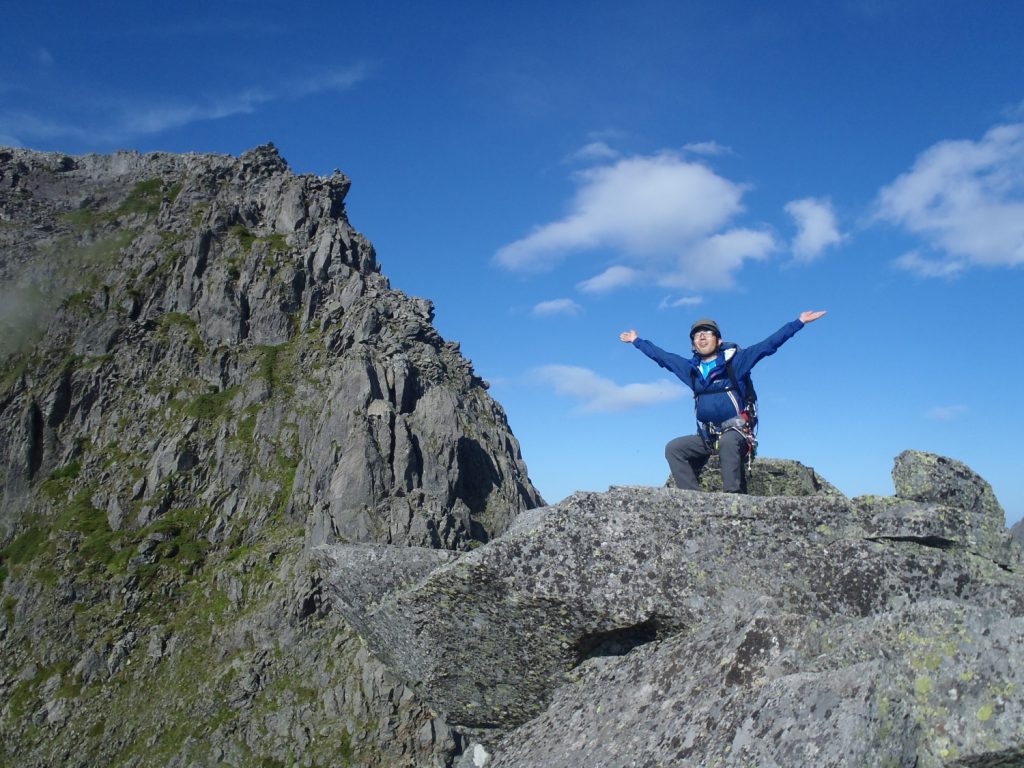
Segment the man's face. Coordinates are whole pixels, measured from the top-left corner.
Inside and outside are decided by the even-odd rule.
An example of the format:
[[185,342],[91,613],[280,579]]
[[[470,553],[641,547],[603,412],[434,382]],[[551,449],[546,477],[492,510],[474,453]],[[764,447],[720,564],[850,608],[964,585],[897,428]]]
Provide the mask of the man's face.
[[714,331],[701,329],[697,331],[692,338],[692,345],[699,355],[704,356],[715,354],[720,344],[720,340]]

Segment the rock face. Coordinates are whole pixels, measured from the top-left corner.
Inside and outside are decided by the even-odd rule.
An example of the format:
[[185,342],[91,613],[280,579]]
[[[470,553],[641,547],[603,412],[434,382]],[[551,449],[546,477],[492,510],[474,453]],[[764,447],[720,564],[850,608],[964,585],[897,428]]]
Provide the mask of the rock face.
[[356,625],[374,653],[442,713],[451,726],[480,741],[462,765],[511,766],[795,766],[979,766],[1024,765],[1024,589],[1019,548],[993,533],[989,485],[960,464],[929,454],[908,452],[898,457],[894,472],[900,497],[847,499],[837,494],[760,497],[646,488],[614,488],[606,493],[578,493],[556,506],[525,512],[503,536],[424,575],[422,568],[410,573],[405,586],[353,600],[368,563],[366,550],[328,544],[313,551],[325,569],[332,605]]
[[[373,249],[343,218],[348,178],[295,177],[272,147],[262,147],[238,159],[164,155],[69,158],[10,150],[0,154],[0,209],[4,277],[10,286],[60,299],[38,299],[36,313],[53,313],[41,342],[19,350],[6,381],[2,422],[5,509],[17,511],[23,491],[71,462],[89,464],[81,446],[127,454],[136,474],[129,487],[103,489],[101,502],[114,528],[133,522],[132,500],[150,501],[169,485],[203,491],[207,500],[230,495],[229,508],[260,491],[280,494],[288,516],[305,522],[312,542],[342,539],[456,548],[501,531],[516,513],[539,503],[503,414],[457,349],[433,330],[431,304],[393,291],[378,271]],[[253,483],[230,441],[235,440],[267,474],[287,474],[286,482]],[[200,465],[199,456],[223,460],[214,472]],[[151,516],[161,503],[143,504]]]
[[0,355],[0,584],[0,763],[15,765],[443,765],[451,762],[460,738],[371,656],[350,628],[324,621],[326,609],[306,549],[327,542],[371,542],[460,551],[501,534],[520,512],[541,505],[506,419],[467,360],[431,326],[432,304],[390,289],[369,242],[349,225],[344,207],[348,178],[295,176],[270,144],[239,157],[129,153],[77,157],[0,148]]

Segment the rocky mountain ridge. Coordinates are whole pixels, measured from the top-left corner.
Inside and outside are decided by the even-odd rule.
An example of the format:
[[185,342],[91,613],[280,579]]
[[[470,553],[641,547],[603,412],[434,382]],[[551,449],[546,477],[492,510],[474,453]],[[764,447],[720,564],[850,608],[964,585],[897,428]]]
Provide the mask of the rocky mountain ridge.
[[138,154],[74,157],[16,149],[0,150],[0,274],[4,282],[4,362],[0,398],[0,551],[4,609],[0,614],[0,723],[5,763],[24,765],[123,765],[286,764],[300,753],[308,764],[399,765],[425,764],[456,749],[458,738],[367,654],[351,629],[323,623],[316,571],[303,556],[308,547],[327,542],[379,542],[463,550],[500,534],[519,513],[540,503],[504,414],[468,361],[431,326],[432,304],[395,291],[380,273],[372,245],[349,225],[344,206],[348,178],[296,176],[269,144],[240,156]]

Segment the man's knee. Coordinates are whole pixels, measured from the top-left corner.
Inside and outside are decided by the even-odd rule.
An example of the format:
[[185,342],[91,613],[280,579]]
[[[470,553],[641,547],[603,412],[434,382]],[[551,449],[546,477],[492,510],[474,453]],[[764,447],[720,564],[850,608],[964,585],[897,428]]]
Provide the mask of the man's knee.
[[737,430],[730,430],[722,434],[719,441],[719,449],[720,453],[724,452],[743,455],[747,452],[749,446],[746,436]]
[[665,456],[670,460],[674,458],[688,460],[694,458],[706,457],[710,453],[699,435],[689,435],[676,438],[668,442],[665,447]]

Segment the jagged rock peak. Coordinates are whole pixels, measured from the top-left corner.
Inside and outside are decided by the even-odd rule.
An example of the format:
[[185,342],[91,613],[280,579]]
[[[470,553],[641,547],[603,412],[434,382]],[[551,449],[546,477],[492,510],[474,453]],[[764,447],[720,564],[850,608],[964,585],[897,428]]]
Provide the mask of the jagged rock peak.
[[[380,273],[372,245],[350,226],[342,204],[349,180],[339,174],[326,178],[293,175],[273,145],[268,143],[239,157],[126,153],[78,158],[70,164],[59,157],[15,149],[0,157],[0,210],[9,224],[0,231],[8,289],[32,295],[37,328],[19,328],[7,338],[25,343],[10,352],[39,362],[6,388],[17,395],[5,408],[9,470],[3,491],[11,499],[79,455],[82,446],[117,442],[112,420],[127,406],[142,414],[155,413],[176,397],[190,400],[222,392],[228,414],[268,411],[255,425],[256,437],[269,437],[287,424],[302,434],[288,509],[307,511],[312,539],[376,540],[380,537],[438,546],[457,546],[498,533],[516,513],[539,503],[503,414],[456,345],[443,341],[432,326],[432,303],[394,291]],[[185,449],[169,435],[144,462],[150,486],[200,459],[205,447]],[[107,491],[111,521],[121,521],[126,501]],[[268,404],[287,396],[290,411],[269,418]],[[218,454],[237,426],[228,417],[226,434],[218,437]],[[58,371],[67,353],[78,358]]]
[[[350,627],[324,621],[330,605],[308,557],[308,548],[328,541],[425,547],[446,559],[500,535],[521,512],[541,504],[505,415],[456,343],[444,340],[432,325],[433,304],[391,288],[370,242],[350,225],[344,205],[349,179],[294,174],[269,144],[241,156],[120,153],[78,156],[0,149],[0,591],[0,765],[164,765],[345,764],[385,767],[450,765],[460,739],[440,717],[372,657]],[[396,586],[382,578],[374,591]]]
[[244,169],[255,171],[262,171],[267,176],[288,171],[289,167],[277,148],[271,141],[245,152],[239,158]]

